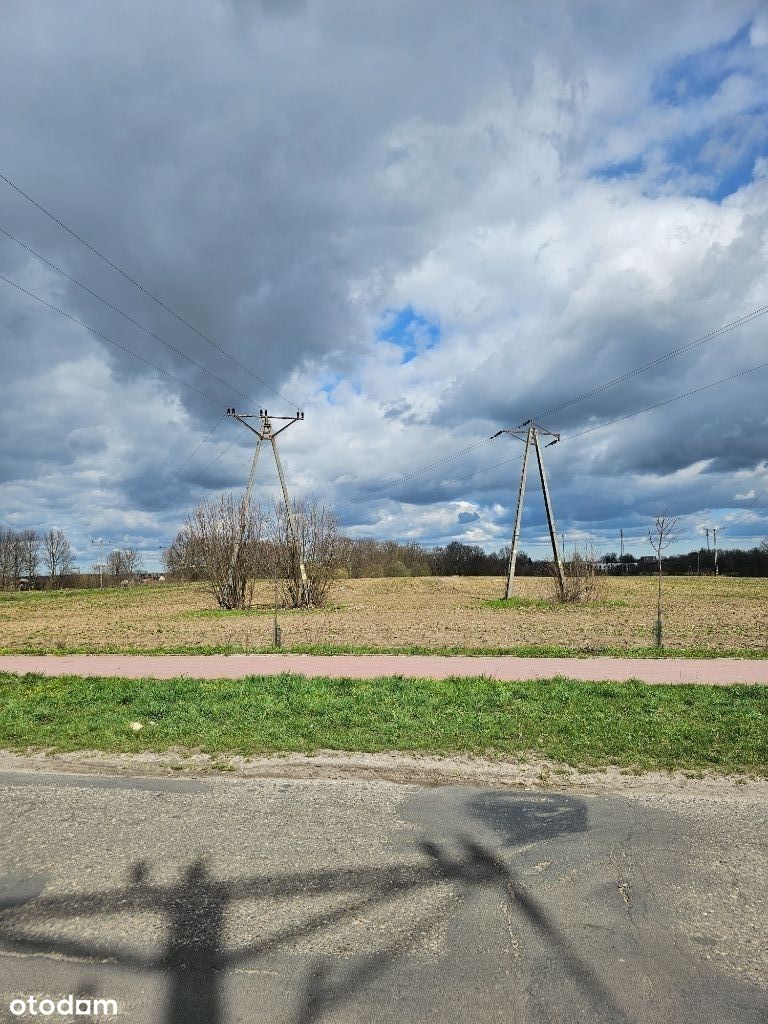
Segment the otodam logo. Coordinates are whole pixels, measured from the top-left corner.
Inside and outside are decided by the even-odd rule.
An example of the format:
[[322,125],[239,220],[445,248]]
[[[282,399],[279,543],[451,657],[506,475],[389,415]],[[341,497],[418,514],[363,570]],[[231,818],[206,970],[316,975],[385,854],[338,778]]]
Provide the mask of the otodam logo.
[[14,999],[10,1002],[9,1009],[13,1017],[34,1016],[51,1017],[55,1015],[63,1017],[80,1016],[93,1017],[97,1015],[106,1016],[116,1016],[118,1012],[117,1002],[113,999],[93,999],[77,997],[71,994],[63,996],[58,999],[47,997],[26,996]]

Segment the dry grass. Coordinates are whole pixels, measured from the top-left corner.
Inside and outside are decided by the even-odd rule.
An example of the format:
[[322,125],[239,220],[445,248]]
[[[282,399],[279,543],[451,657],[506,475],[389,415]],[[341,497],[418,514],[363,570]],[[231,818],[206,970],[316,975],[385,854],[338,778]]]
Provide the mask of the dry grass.
[[[281,612],[284,646],[335,645],[386,648],[416,646],[426,648],[509,648],[526,645],[559,645],[578,651],[614,648],[645,648],[651,645],[654,616],[654,581],[653,577],[605,580],[604,601],[590,605],[556,606],[540,600],[548,595],[548,579],[520,578],[517,593],[522,600],[507,608],[487,605],[504,592],[500,578],[427,578],[341,580],[331,595],[332,606],[326,610]],[[271,583],[259,584],[253,613],[216,613],[213,600],[199,584],[105,590],[0,595],[0,647],[5,653],[75,651],[86,653],[138,650],[233,648],[243,650],[268,647],[271,641]],[[665,638],[668,647],[699,652],[768,650],[768,580],[700,577],[672,577],[665,580],[666,617]]]

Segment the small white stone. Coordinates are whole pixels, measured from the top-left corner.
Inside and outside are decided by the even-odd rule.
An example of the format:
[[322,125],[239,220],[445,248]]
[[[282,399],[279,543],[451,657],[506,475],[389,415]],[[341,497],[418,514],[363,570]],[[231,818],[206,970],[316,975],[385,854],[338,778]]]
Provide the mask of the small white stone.
[[143,729],[144,725],[140,722],[135,721],[129,723],[130,729],[134,732],[138,732]]

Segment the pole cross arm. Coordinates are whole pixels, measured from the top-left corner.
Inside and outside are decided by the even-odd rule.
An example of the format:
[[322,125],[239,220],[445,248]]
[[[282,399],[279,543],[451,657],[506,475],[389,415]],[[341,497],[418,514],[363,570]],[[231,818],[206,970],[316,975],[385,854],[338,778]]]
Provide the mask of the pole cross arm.
[[555,439],[548,444],[557,443],[560,439],[560,434],[551,431],[543,427],[532,419],[528,419],[517,428],[503,428],[496,432],[492,437],[492,440],[503,434],[519,437],[523,440],[527,435],[528,431],[531,427],[536,430],[538,434],[548,436]]

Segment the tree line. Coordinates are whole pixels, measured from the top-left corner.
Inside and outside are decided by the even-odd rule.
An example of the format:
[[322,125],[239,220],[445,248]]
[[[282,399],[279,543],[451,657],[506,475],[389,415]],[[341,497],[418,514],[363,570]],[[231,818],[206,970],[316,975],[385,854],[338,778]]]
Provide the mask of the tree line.
[[[243,528],[240,502],[223,496],[198,506],[163,555],[166,572],[170,579],[196,581],[217,578],[219,591],[230,582],[234,537],[242,535],[241,575],[236,584],[244,598],[254,579],[278,576],[287,603],[295,604],[302,589],[299,560],[310,566],[313,603],[321,603],[333,578],[436,576],[505,576],[509,559],[509,545],[492,552],[458,541],[430,549],[415,543],[343,536],[329,512],[316,502],[296,502],[293,520],[302,534],[295,545],[284,509],[251,509]],[[99,585],[99,565],[94,565],[89,575],[79,572],[70,542],[62,530],[14,529],[0,525],[0,589]],[[768,577],[768,538],[752,549],[726,549],[718,551],[717,570],[723,575]],[[102,568],[105,583],[112,585],[135,579],[145,572],[141,555],[135,548],[110,550]],[[714,552],[705,548],[662,557],[663,572],[668,575],[714,574]],[[599,558],[603,572],[649,574],[656,571],[654,557],[617,556],[613,551]],[[519,552],[516,571],[521,576],[548,576],[551,570],[550,561]]]
[[40,532],[31,528],[17,530],[0,525],[0,591],[46,587],[52,588],[90,586],[98,582],[100,571],[109,585],[137,577],[144,571],[141,554],[133,548],[110,551],[103,566],[94,565],[92,574],[82,574],[77,564],[72,546],[65,533],[58,528]]
[[53,585],[60,585],[63,579],[75,571],[74,555],[69,541],[63,531],[54,528],[39,534],[35,529],[16,530],[0,525],[0,589],[7,590],[33,584],[43,571]]

